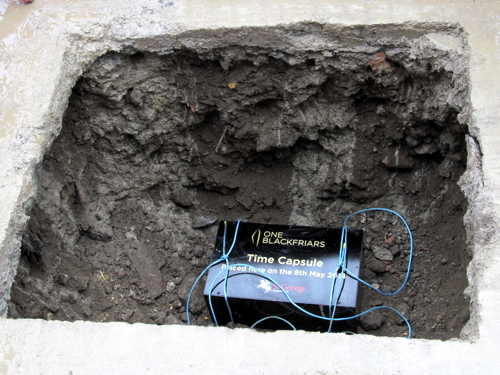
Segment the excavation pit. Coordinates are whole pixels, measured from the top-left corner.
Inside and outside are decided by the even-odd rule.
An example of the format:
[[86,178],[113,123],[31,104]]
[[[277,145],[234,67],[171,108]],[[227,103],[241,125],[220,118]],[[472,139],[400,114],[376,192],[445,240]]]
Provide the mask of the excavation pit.
[[[339,227],[347,215],[364,208],[385,207],[403,214],[415,234],[414,272],[405,291],[389,299],[362,288],[361,310],[384,304],[400,310],[411,320],[415,337],[437,339],[458,337],[469,316],[469,304],[463,293],[467,285],[466,269],[470,260],[463,219],[468,204],[457,182],[466,170],[468,142],[472,142],[465,122],[468,97],[465,53],[435,44],[432,38],[415,30],[406,37],[366,38],[367,44],[348,47],[343,41],[301,50],[251,43],[209,49],[177,47],[160,53],[134,50],[106,53],[92,64],[74,87],[59,135],[46,155],[39,172],[37,193],[23,241],[21,257],[9,305],[10,318],[141,322],[155,324],[184,324],[187,291],[211,258],[218,219],[329,227]],[[409,252],[404,227],[389,213],[372,212],[356,218],[351,227],[367,231],[362,277],[388,293],[399,286]],[[407,330],[395,314],[381,311],[360,321],[358,332],[402,337]],[[211,324],[200,287],[191,304],[194,325]],[[284,32],[291,41],[328,31],[317,26],[300,26]]]

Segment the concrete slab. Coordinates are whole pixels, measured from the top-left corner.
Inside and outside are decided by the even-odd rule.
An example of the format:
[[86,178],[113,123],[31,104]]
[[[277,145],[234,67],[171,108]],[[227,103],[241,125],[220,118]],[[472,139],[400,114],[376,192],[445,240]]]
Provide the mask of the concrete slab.
[[[413,30],[425,33],[443,48],[454,48],[465,41],[470,55],[470,90],[472,109],[463,118],[470,123],[470,134],[479,141],[480,151],[471,147],[467,181],[463,187],[470,203],[466,221],[473,257],[469,270],[471,304],[474,312],[470,323],[463,333],[463,341],[443,342],[292,332],[265,334],[242,330],[113,323],[103,324],[83,322],[73,323],[1,319],[0,372],[11,374],[60,373],[219,373],[223,371],[238,373],[340,374],[345,373],[496,373],[500,367],[500,360],[497,354],[500,330],[496,317],[500,307],[500,288],[497,282],[500,270],[499,219],[500,192],[499,101],[500,74],[497,67],[500,56],[500,4],[496,1],[378,1],[289,1],[259,0],[248,2],[237,0],[202,1],[198,0],[159,1],[147,0],[109,1],[70,1],[36,0],[30,5],[0,0],[0,311],[4,316],[19,253],[19,243],[35,188],[36,167],[60,129],[62,116],[73,85],[89,63],[107,51],[134,48],[153,51],[165,50],[174,45],[207,46],[240,41],[242,33],[232,33],[231,28],[270,27],[301,22],[329,24],[339,28],[356,25],[371,25],[373,29],[388,34]],[[307,47],[310,40],[295,40],[294,48]],[[270,45],[281,41],[269,40]]]

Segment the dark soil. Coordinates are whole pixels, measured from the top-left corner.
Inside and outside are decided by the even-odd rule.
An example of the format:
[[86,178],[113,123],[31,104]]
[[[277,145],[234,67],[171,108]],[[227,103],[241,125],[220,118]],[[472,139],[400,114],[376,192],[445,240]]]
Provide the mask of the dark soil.
[[[470,259],[467,251],[463,218],[468,203],[456,184],[466,165],[465,127],[456,120],[461,108],[449,104],[450,95],[458,95],[453,73],[444,68],[446,56],[422,56],[417,60],[408,57],[411,45],[386,46],[385,53],[322,51],[291,55],[284,52],[237,47],[201,53],[180,49],[164,56],[139,52],[132,55],[109,53],[95,62],[76,85],[64,119],[62,130],[40,167],[38,191],[23,244],[22,255],[8,310],[11,318],[141,322],[153,324],[184,324],[186,296],[196,277],[210,261],[218,219],[303,225],[340,227],[345,216],[363,208],[384,207],[400,212],[408,221],[414,233],[415,249],[412,275],[406,288],[395,297],[385,297],[363,286],[360,311],[383,304],[394,307],[410,318],[415,337],[438,339],[457,338],[469,315],[469,305],[462,292],[467,287],[466,268]],[[353,217],[348,226],[366,230],[363,278],[384,292],[394,291],[403,281],[409,254],[409,241],[404,227],[396,217],[386,213],[372,212]],[[360,320],[359,333],[402,337],[408,331],[400,318],[390,310],[379,310]],[[209,314],[199,289],[191,305],[194,325],[211,325]]]

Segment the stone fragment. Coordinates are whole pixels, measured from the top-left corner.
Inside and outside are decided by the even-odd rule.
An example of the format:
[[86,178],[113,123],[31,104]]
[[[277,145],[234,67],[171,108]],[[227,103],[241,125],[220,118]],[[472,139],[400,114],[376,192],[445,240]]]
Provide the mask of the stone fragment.
[[393,247],[392,245],[389,249],[392,255],[395,257],[401,254],[401,250],[399,246],[395,245]]
[[372,248],[373,255],[379,260],[384,261],[392,261],[394,257],[390,250],[387,248],[380,246],[373,245]]
[[173,187],[172,190],[170,199],[177,205],[184,208],[193,206],[195,201],[195,196],[193,192],[182,186],[178,185]]
[[454,165],[451,159],[450,158],[446,158],[438,167],[439,176],[448,178],[451,177],[454,167]]
[[126,246],[129,257],[140,276],[142,281],[146,284],[149,294],[153,300],[155,299],[165,292],[166,286],[162,275],[150,253],[146,246],[142,242],[137,240],[132,242],[129,246]]
[[67,274],[59,273],[61,274],[58,274],[56,279],[58,283],[64,286],[68,285],[69,277]]
[[370,259],[366,260],[366,262],[365,264],[368,269],[376,273],[382,273],[386,272],[386,266],[383,262],[376,259],[370,257]]
[[81,222],[83,232],[90,238],[101,241],[109,241],[113,236],[113,230],[110,221],[110,217],[109,208],[104,204],[100,202],[84,203],[84,212]]
[[209,216],[197,216],[194,220],[192,226],[194,229],[198,229],[206,227],[214,224],[217,222],[217,218]]
[[89,280],[89,278],[84,276],[78,275],[74,275],[74,276],[70,278],[68,284],[71,288],[75,289],[80,292],[86,290],[88,286]]
[[434,143],[423,143],[418,146],[414,148],[414,150],[417,154],[422,155],[428,155],[433,154],[438,152],[439,150],[436,144]]
[[120,317],[119,317],[121,321],[125,321],[125,322],[129,320],[134,314],[134,310],[130,309],[124,309],[122,313]]
[[161,324],[160,325],[164,324],[165,321],[167,317],[167,313],[164,311],[158,311],[156,316],[156,320],[157,324]]
[[174,291],[174,290],[176,286],[177,285],[173,282],[171,281],[167,283],[166,287],[166,291],[170,293],[170,292]]
[[360,316],[360,323],[362,327],[365,331],[376,330],[380,329],[384,323],[385,319],[382,314],[376,311]]
[[[405,303],[401,303],[396,306],[396,310],[400,313],[406,318],[408,319],[409,315],[409,306]],[[395,320],[396,324],[401,325],[403,325],[405,322],[403,318],[398,315],[396,315]]]

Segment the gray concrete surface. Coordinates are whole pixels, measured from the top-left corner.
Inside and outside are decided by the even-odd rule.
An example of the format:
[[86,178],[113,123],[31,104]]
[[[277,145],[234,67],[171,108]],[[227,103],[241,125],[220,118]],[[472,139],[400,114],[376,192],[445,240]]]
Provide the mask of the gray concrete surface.
[[[36,0],[30,5],[0,0],[0,310],[5,317],[6,305],[19,254],[19,242],[35,187],[36,166],[60,129],[61,120],[72,86],[89,63],[107,51],[131,49],[162,51],[183,45],[199,48],[235,43],[251,43],[251,27],[270,28],[277,25],[310,22],[329,24],[339,28],[354,25],[368,25],[379,34],[419,30],[443,49],[463,47],[470,55],[471,111],[462,119],[469,123],[471,135],[480,142],[480,150],[469,147],[469,165],[461,186],[470,200],[466,223],[473,260],[469,267],[469,293],[473,314],[459,341],[442,342],[298,332],[258,333],[247,330],[114,323],[60,322],[0,319],[0,373],[12,374],[207,373],[367,374],[418,373],[452,374],[471,373],[491,374],[500,372],[498,312],[500,308],[500,247],[498,237],[500,194],[499,100],[500,74],[497,67],[500,60],[500,4],[496,1],[378,1],[296,1],[258,0],[250,2],[239,0],[159,2],[155,0],[102,1]],[[307,48],[312,41],[306,37],[294,41],[293,48]],[[261,38],[257,42],[277,45],[291,42]],[[245,28],[235,34],[230,28]]]

